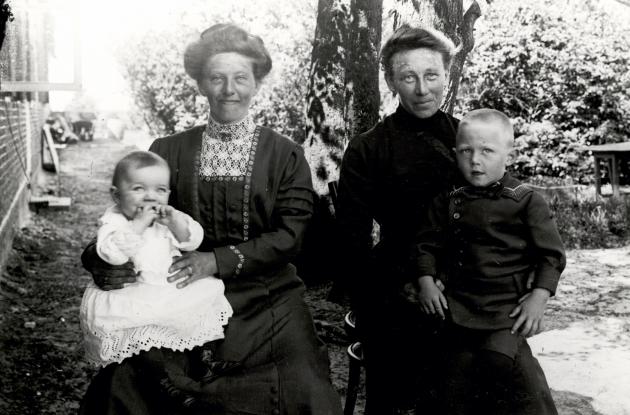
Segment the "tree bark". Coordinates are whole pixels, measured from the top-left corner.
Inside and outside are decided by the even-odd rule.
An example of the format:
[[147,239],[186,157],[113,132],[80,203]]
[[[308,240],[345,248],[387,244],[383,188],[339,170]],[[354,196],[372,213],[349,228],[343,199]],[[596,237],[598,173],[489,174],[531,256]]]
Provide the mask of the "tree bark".
[[345,66],[347,58],[347,49],[350,26],[350,0],[319,0],[315,34],[309,78],[306,111],[306,138],[304,144],[305,154],[314,174],[314,184],[318,193],[325,194],[327,182],[336,178],[334,174],[338,169],[348,137],[345,118]]
[[378,121],[380,104],[379,81],[379,52],[381,43],[382,23],[382,15],[383,11],[382,0],[353,0],[351,5],[352,19],[351,31],[346,78],[346,103],[348,111],[346,130],[350,137],[354,136],[369,129]]
[[378,55],[380,47],[382,22],[382,0],[319,0],[316,30],[312,56],[307,103],[306,138],[304,144],[306,156],[314,172],[314,184],[318,193],[323,194],[327,193],[327,182],[337,180],[343,153],[350,139],[355,135],[372,127],[378,119],[380,100],[378,83],[379,79]]
[[6,33],[7,23],[8,22],[13,20],[13,15],[9,4],[4,0],[0,0],[0,49],[2,49]]
[[[464,63],[468,54],[474,48],[474,25],[476,21],[481,15],[481,10],[477,1],[473,1],[472,3],[463,15],[461,19],[455,27],[445,27],[445,32],[452,40],[455,36],[455,43],[457,46],[457,51],[452,63],[449,74],[449,80],[448,89],[442,107],[447,113],[452,113],[455,105],[459,86],[462,76]],[[458,12],[461,13],[461,7]],[[446,16],[447,20],[450,17]]]

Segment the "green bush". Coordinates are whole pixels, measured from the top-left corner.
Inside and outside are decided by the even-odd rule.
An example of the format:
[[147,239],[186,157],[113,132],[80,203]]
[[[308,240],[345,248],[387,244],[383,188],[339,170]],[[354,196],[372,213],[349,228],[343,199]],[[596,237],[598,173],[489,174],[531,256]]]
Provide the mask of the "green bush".
[[560,178],[571,178],[578,183],[590,183],[594,178],[588,152],[579,148],[586,145],[625,141],[630,135],[630,36],[623,24],[615,24],[614,16],[605,14],[590,2],[535,0],[528,2],[507,0],[492,3],[486,15],[478,23],[480,35],[476,46],[465,65],[458,111],[464,112],[481,107],[491,107],[506,112],[515,122],[516,144],[515,174],[522,178],[545,176]]
[[548,198],[551,210],[554,214],[558,228],[566,248],[575,249],[612,248],[627,245],[630,234],[630,210],[627,201],[623,198],[597,198],[593,197],[585,198],[566,197],[555,195]]

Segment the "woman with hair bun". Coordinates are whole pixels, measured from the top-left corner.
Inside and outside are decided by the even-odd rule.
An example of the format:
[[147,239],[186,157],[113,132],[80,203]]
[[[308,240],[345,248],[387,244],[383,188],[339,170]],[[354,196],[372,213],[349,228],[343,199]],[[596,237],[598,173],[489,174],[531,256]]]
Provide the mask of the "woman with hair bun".
[[[172,173],[169,204],[191,216],[203,226],[204,238],[199,249],[174,259],[169,280],[180,289],[204,278],[220,278],[225,285],[225,294],[234,312],[225,329],[225,338],[211,345],[180,353],[182,360],[167,371],[167,380],[152,377],[134,357],[102,369],[91,383],[81,408],[84,414],[298,414],[341,414],[340,400],[330,382],[327,349],[316,335],[311,314],[302,297],[304,286],[291,262],[299,251],[304,231],[312,216],[314,195],[309,167],[300,146],[270,129],[255,124],[249,112],[251,101],[273,64],[262,40],[231,24],[217,24],[204,31],[199,39],[189,45],[184,54],[184,67],[209,103],[208,123],[174,135],[155,140],[149,149],[167,160]],[[101,263],[91,243],[82,254],[83,263],[101,289],[117,289],[135,281],[136,275],[130,267],[114,267]]]

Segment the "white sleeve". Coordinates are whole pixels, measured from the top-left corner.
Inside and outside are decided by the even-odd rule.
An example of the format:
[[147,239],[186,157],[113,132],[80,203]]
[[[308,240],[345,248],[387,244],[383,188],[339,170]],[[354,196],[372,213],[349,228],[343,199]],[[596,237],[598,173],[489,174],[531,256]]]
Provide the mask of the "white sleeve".
[[202,226],[188,215],[182,212],[185,216],[188,225],[189,237],[187,241],[179,241],[171,234],[173,242],[175,247],[183,251],[192,251],[198,248],[203,241],[204,233]]
[[132,231],[128,220],[123,215],[110,212],[106,212],[101,219],[101,226],[98,231],[97,236],[97,252],[100,258],[112,265],[121,265],[129,261],[132,256],[135,255],[142,245],[142,236]]

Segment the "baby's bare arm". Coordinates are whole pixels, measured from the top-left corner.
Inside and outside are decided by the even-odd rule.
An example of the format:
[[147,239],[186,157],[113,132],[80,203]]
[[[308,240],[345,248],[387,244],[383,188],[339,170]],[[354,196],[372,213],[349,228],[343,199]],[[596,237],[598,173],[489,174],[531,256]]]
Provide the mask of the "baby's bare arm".
[[184,214],[171,206],[163,205],[158,207],[156,221],[168,227],[175,237],[180,242],[185,242],[189,240],[191,235],[190,235],[188,222]]

